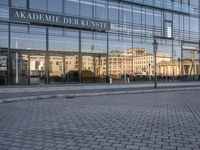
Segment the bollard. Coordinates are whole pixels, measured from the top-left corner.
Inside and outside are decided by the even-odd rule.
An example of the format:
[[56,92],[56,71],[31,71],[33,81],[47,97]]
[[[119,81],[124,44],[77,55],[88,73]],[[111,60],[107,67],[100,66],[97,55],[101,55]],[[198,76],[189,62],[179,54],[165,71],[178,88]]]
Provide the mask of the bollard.
[[128,76],[127,78],[127,82],[129,85],[130,80]]
[[109,79],[109,84],[112,84],[112,76],[110,76]]

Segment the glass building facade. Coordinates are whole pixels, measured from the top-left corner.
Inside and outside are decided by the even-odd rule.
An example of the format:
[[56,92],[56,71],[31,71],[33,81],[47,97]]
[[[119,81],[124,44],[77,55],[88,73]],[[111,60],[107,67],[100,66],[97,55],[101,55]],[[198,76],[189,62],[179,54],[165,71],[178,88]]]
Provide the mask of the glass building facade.
[[[199,80],[200,70],[200,55],[199,51],[200,31],[200,4],[199,0],[0,0],[0,85],[33,84],[84,83],[106,83],[112,75],[113,83],[143,81],[150,81],[154,79],[155,67],[152,42],[155,37],[158,43],[157,66],[158,81],[197,80]],[[106,30],[85,29],[67,26],[58,26],[50,24],[43,24],[28,22],[10,20],[10,11],[12,8],[65,16],[71,16],[79,18],[88,18],[92,20],[102,20],[110,23],[110,28]]]

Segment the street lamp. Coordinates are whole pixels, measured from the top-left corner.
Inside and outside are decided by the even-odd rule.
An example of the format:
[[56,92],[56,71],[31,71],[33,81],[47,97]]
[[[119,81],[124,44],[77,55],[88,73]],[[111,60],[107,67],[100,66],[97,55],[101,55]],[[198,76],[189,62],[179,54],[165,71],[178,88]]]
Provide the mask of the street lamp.
[[199,58],[199,67],[198,71],[199,75],[199,81],[200,79],[200,49],[198,50]]
[[179,56],[178,61],[178,74],[179,78],[177,79],[180,79],[181,73],[181,60]]
[[154,55],[154,59],[155,73],[155,81],[154,88],[157,88],[157,55],[158,43],[155,38],[153,44],[152,42]]

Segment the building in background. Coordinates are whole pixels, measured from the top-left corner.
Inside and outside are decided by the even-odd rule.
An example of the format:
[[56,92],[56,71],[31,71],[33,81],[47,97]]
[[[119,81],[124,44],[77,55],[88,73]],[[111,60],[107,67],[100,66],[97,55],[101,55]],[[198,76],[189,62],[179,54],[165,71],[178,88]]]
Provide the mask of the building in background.
[[112,76],[114,82],[126,82],[128,77],[131,82],[136,81],[153,80],[155,68],[152,43],[154,37],[158,42],[157,69],[159,78],[164,81],[185,80],[199,80],[200,70],[199,52],[200,30],[200,2],[197,0],[0,0],[0,85],[33,84],[83,83],[107,83],[110,76]]

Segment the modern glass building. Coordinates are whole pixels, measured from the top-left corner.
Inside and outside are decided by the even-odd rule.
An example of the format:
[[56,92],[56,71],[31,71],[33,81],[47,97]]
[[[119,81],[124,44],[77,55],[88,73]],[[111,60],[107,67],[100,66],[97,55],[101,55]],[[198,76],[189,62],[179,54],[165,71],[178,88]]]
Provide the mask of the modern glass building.
[[113,82],[142,81],[148,81],[153,80],[155,71],[153,48],[152,43],[155,38],[159,44],[157,54],[157,72],[159,81],[194,80],[199,80],[200,70],[199,47],[200,33],[200,5],[199,0],[0,0],[0,85],[31,84],[80,83],[107,83],[110,76],[112,76]]

